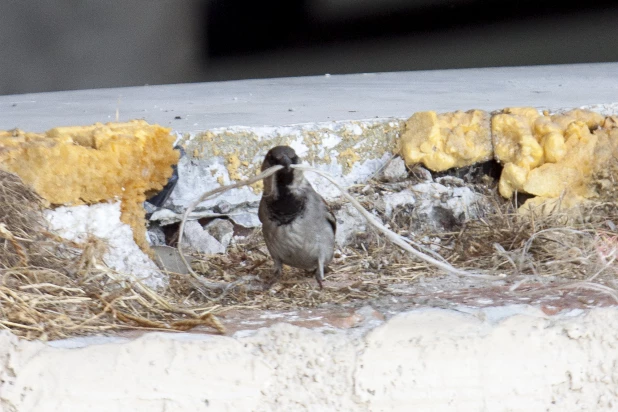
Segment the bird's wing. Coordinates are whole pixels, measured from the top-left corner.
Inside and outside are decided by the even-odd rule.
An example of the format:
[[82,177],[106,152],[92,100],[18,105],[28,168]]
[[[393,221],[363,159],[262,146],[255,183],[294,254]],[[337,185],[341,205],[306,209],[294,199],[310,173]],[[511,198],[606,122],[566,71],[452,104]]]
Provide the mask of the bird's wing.
[[266,203],[263,197],[260,201],[258,211],[258,217],[261,223],[264,224],[268,221],[268,213]]
[[336,219],[330,207],[326,201],[321,197],[320,197],[322,201],[324,204],[326,211],[326,218],[328,222],[332,228],[333,232],[333,234],[336,234],[336,230],[337,226]]

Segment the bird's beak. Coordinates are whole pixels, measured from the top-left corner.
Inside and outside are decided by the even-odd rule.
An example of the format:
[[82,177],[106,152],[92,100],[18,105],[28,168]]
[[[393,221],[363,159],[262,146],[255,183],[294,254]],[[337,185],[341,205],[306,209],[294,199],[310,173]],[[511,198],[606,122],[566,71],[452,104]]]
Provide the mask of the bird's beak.
[[291,159],[287,156],[283,156],[281,160],[281,164],[287,169],[289,169],[291,164],[292,164]]

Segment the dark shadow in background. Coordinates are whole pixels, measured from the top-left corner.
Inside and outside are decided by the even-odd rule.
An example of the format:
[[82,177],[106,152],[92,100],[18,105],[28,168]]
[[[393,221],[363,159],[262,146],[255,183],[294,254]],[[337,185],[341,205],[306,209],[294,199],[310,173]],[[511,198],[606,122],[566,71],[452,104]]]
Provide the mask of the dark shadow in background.
[[[207,4],[207,41],[204,47],[211,59],[231,56],[254,55],[269,51],[335,45],[343,46],[361,41],[384,40],[394,40],[400,38],[431,36],[441,33],[462,32],[487,28],[498,30],[501,25],[520,25],[524,27],[531,23],[541,23],[555,26],[574,18],[584,19],[591,27],[595,26],[595,17],[618,13],[617,1],[602,0],[598,1],[540,0],[500,1],[446,0],[384,1],[382,5],[365,12],[356,9],[365,6],[368,0],[302,0],[298,1],[270,0],[257,2],[249,0],[214,0]],[[316,3],[323,4],[328,1],[346,6],[349,14],[344,14],[342,10],[316,7]],[[614,33],[618,34],[618,27]]]
[[601,0],[584,2],[547,0],[543,1],[405,0],[158,0],[154,2],[76,2],[69,0],[31,1],[0,2],[0,94],[72,89],[270,77],[387,71],[618,61],[618,2]]

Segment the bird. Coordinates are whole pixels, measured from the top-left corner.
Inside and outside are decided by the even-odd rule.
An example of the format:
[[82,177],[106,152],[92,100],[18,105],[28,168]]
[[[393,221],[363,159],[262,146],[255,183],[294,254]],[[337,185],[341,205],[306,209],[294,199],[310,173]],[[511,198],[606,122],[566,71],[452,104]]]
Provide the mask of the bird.
[[267,248],[274,262],[274,278],[265,288],[269,288],[282,277],[282,264],[293,267],[315,272],[315,277],[321,290],[323,286],[325,268],[332,260],[335,246],[336,220],[327,203],[305,178],[302,171],[292,168],[292,164],[299,164],[300,160],[294,149],[288,146],[277,146],[270,149],[265,157],[260,170],[264,171],[275,165],[280,165],[284,167],[264,180],[264,190],[260,201],[258,213],[262,226],[262,231]]

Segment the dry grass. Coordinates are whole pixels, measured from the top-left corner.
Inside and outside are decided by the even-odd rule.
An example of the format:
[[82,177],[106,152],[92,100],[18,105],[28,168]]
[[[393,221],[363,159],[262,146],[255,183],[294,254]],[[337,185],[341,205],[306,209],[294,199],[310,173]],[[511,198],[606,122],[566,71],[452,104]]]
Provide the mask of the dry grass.
[[[350,245],[336,254],[323,290],[319,290],[313,276],[297,269],[285,268],[283,280],[267,292],[261,287],[272,274],[272,262],[258,230],[233,244],[224,256],[194,256],[193,269],[201,279],[199,284],[189,275],[170,274],[170,288],[157,294],[136,280],[132,282],[105,267],[101,262],[106,245],[93,239],[81,244],[68,242],[47,232],[40,199],[14,175],[0,172],[0,327],[27,339],[56,339],[78,335],[110,332],[121,329],[187,330],[200,324],[222,332],[223,328],[214,315],[232,308],[244,308],[284,310],[332,304],[361,302],[389,295],[394,285],[414,285],[419,277],[443,273],[394,246],[376,231],[359,234]],[[618,209],[614,198],[609,194],[597,202],[582,206],[578,214],[566,213],[547,216],[539,211],[526,216],[517,213],[513,205],[500,199],[492,188],[483,190],[490,201],[483,219],[469,221],[449,233],[421,233],[427,247],[432,247],[453,267],[512,277],[558,277],[566,280],[559,286],[564,289],[586,287],[612,295],[618,300],[615,290],[618,271],[615,260],[618,255],[618,235],[614,225],[618,223]],[[387,219],[379,199],[382,193],[399,190],[413,182],[387,184],[376,182],[368,186],[352,189],[354,197],[367,209],[377,214],[397,234],[409,237],[411,232],[409,211],[403,208]],[[222,295],[221,289],[230,284],[237,285]]]
[[80,244],[64,240],[48,232],[42,213],[42,200],[15,175],[0,170],[0,329],[8,329],[22,338],[47,340],[119,329],[134,328],[177,330],[186,330],[197,325],[208,325],[222,332],[222,327],[213,315],[214,308],[188,308],[175,304],[173,296],[162,296],[147,288],[138,281],[128,282],[116,273],[101,264],[105,246],[101,241],[92,239]]
[[[520,275],[553,276],[563,279],[591,282],[601,280],[614,284],[618,278],[618,266],[615,261],[618,256],[618,200],[616,196],[618,182],[612,181],[610,187],[598,187],[599,198],[581,203],[578,207],[568,210],[555,210],[548,214],[542,205],[525,214],[518,213],[513,204],[494,197],[493,211],[483,218],[465,223],[458,232],[437,234],[447,246],[449,259],[454,264],[482,268],[493,272]],[[608,174],[612,180],[618,178],[618,161],[610,164],[609,168],[594,177],[593,181],[607,180]]]
[[[259,286],[231,290],[220,300],[220,304],[275,310],[284,310],[302,307],[315,307],[325,304],[370,300],[388,294],[388,288],[395,283],[411,282],[419,275],[428,273],[426,264],[410,263],[410,258],[402,251],[394,249],[381,240],[372,241],[359,248],[345,248],[344,253],[336,255],[328,273],[324,289],[320,290],[313,275],[304,271],[292,268],[285,268],[282,281],[276,284],[269,291],[263,291],[262,286],[270,279],[272,272],[272,261],[265,246],[260,231],[256,230],[252,235],[230,247],[227,254],[214,256],[197,256],[192,266],[196,272],[208,276],[209,281],[234,282],[240,277],[254,277],[249,286]],[[195,299],[194,305],[200,300],[200,296],[180,277],[172,275],[172,288],[176,289],[177,294],[187,296],[188,301]],[[211,291],[213,299],[219,296],[219,291]]]
[[[615,251],[600,252],[604,249],[612,248],[611,243],[616,234],[607,222],[618,221],[618,211],[615,206],[606,214],[599,215],[589,212],[590,206],[583,205],[581,210],[571,213],[547,215],[534,213],[529,215],[521,215],[507,206],[484,218],[465,223],[458,233],[435,234],[448,246],[449,258],[454,264],[463,264],[492,271],[518,275],[557,276],[567,279],[584,279],[608,263]],[[585,220],[585,216],[593,217]]]
[[[485,217],[465,222],[454,232],[425,232],[416,237],[426,239],[424,246],[438,251],[441,256],[454,267],[496,275],[504,275],[503,279],[558,278],[558,288],[588,288],[608,294],[618,300],[616,293],[618,270],[615,260],[618,255],[618,236],[613,222],[618,222],[618,204],[608,198],[583,204],[581,208],[567,212],[548,214],[541,210],[525,215],[519,213],[512,203],[499,198],[494,188],[483,188],[487,200],[484,205]],[[417,277],[438,275],[444,272],[396,248],[376,231],[360,234],[335,257],[323,291],[319,290],[311,274],[291,268],[284,269],[284,280],[268,292],[261,291],[258,286],[266,282],[271,275],[272,263],[260,234],[258,230],[252,235],[229,248],[227,254],[222,256],[197,256],[192,269],[209,279],[223,284],[236,282],[239,278],[254,279],[245,290],[239,288],[224,295],[221,304],[270,309],[291,309],[343,302],[365,301],[392,294],[393,286],[414,284]],[[365,208],[374,212],[396,233],[403,236],[410,236],[410,211],[402,208],[405,218],[396,211],[390,219],[385,216],[383,206],[374,200],[390,190],[402,190],[402,184],[389,185],[375,182],[371,187],[355,188],[354,195]],[[191,299],[198,296],[189,289],[177,290]],[[211,298],[216,299],[222,295],[210,292]],[[512,291],[520,285],[520,281],[513,286]]]

